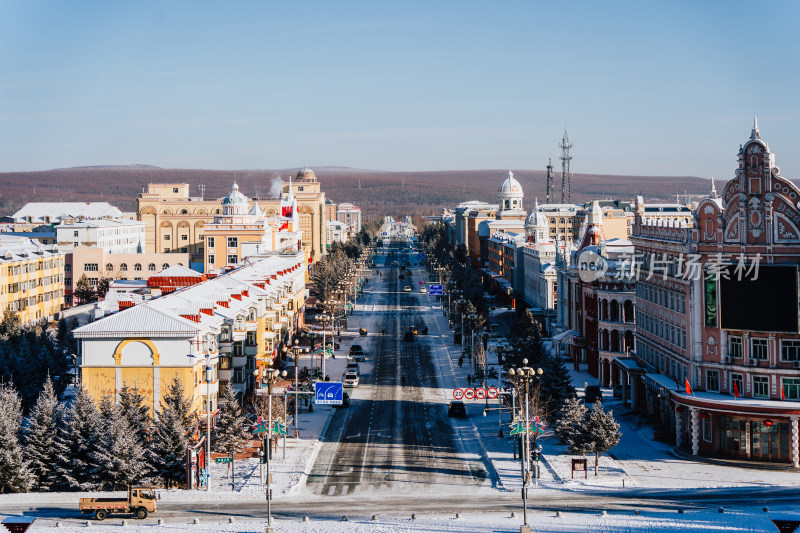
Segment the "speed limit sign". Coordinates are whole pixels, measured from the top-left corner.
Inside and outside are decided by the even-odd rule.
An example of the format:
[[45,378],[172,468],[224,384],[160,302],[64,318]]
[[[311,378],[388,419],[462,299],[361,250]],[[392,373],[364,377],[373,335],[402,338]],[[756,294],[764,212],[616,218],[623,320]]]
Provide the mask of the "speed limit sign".
[[498,396],[498,389],[494,387],[490,387],[487,391],[487,395],[489,399],[496,399]]
[[475,389],[469,388],[464,390],[464,397],[469,400],[474,399],[475,395]]
[[457,388],[453,390],[453,395],[454,399],[458,400],[462,399],[464,395],[464,391],[459,388]]

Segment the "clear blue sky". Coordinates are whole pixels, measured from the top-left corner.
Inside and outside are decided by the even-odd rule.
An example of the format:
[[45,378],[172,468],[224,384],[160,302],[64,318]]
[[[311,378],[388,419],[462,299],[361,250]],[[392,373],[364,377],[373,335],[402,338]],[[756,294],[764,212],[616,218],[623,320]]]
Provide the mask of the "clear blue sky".
[[339,2],[153,2],[0,0],[0,171],[31,170],[84,165],[142,163],[174,168],[282,168],[336,165],[389,170],[421,170],[490,168],[543,169],[549,156],[557,159],[565,124],[575,148],[574,172],[732,177],[738,145],[748,138],[754,113],[786,177],[800,179],[800,1],[569,1],[469,2],[465,1]]

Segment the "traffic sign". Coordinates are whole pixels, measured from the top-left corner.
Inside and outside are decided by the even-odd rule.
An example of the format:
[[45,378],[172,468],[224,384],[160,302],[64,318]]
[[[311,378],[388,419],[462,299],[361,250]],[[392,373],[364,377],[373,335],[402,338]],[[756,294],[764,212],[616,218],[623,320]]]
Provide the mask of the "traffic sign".
[[231,457],[219,457],[215,459],[215,462],[221,464],[231,463],[232,459]]
[[464,390],[464,397],[469,400],[474,399],[476,394],[475,389],[469,388]]
[[475,389],[475,393],[476,399],[485,399],[486,397],[486,390],[482,388]]
[[490,387],[487,391],[487,395],[489,399],[495,399],[497,398],[499,393],[498,389],[494,387]]
[[315,403],[319,405],[341,405],[343,401],[343,383],[339,382],[324,382],[318,381],[314,383],[315,391]]
[[443,291],[442,286],[441,284],[431,284],[428,288],[428,293],[431,295],[443,295]]
[[458,400],[462,399],[464,395],[464,391],[461,388],[457,388],[453,390],[453,395],[454,399]]

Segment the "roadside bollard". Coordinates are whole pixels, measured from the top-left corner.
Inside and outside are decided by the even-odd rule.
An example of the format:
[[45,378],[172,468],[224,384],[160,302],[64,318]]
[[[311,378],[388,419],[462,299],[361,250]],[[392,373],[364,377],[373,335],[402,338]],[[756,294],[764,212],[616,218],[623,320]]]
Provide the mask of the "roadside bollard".
[[412,514],[411,517],[412,520],[416,520],[417,519],[417,515],[416,514]]
[[724,514],[724,509],[723,507],[719,507],[718,509],[718,513],[722,514],[723,512]]
[[56,522],[55,527],[57,528],[59,528],[63,527],[63,526],[62,522],[58,521],[60,522]]
[[514,518],[516,518],[517,514],[516,516],[516,512],[511,512],[511,516],[509,517]]
[[235,523],[235,518],[233,517],[229,517],[229,520],[228,518],[229,523]]
[[159,518],[157,522],[158,525],[164,525],[164,520],[161,518]]
[[561,511],[557,511],[556,513],[556,517],[559,518],[563,518],[563,513]]
[[678,514],[684,514],[684,509],[678,509]]
[[606,510],[602,510],[601,512],[601,516],[607,516],[607,512]]
[[346,516],[342,516],[341,521],[343,522],[347,522],[348,520]]
[[193,520],[193,524],[196,525],[197,525],[201,522],[200,521],[198,518],[194,518]]
[[124,518],[121,522],[121,527],[126,527],[128,524],[127,520],[125,519]]
[[305,522],[309,522],[310,520],[311,519],[307,516],[304,516],[302,521]]
[[460,519],[461,518],[461,514],[460,513],[456,513],[455,516],[456,519]]
[[91,527],[92,523],[91,521],[86,521],[85,527]]
[[379,515],[375,514],[371,516],[373,521],[377,521],[379,517]]
[[634,513],[635,516],[639,516],[641,514],[640,510],[635,510]]

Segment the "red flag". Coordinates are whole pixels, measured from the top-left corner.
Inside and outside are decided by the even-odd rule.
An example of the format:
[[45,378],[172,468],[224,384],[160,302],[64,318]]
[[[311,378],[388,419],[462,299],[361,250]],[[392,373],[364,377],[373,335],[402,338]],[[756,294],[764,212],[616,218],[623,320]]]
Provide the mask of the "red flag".
[[313,257],[309,257],[308,259],[308,263],[311,264],[313,261]]
[[283,205],[281,208],[281,212],[283,217],[291,217],[293,213],[292,205],[290,204],[288,205]]
[[784,402],[786,400],[783,386],[780,387],[781,391],[781,398]]
[[736,398],[738,398],[740,395],[738,388],[738,383],[739,382],[735,381],[733,383],[733,393]]
[[288,221],[284,221],[281,226],[280,226],[278,231],[282,231],[284,229],[288,229]]
[[685,390],[687,395],[691,395],[692,393],[692,391],[689,383],[687,378],[685,378]]

